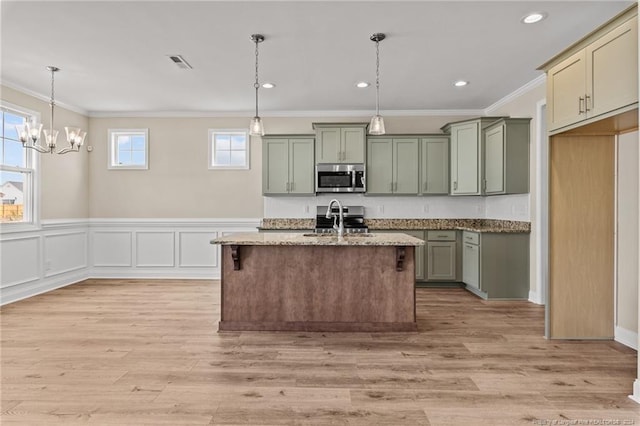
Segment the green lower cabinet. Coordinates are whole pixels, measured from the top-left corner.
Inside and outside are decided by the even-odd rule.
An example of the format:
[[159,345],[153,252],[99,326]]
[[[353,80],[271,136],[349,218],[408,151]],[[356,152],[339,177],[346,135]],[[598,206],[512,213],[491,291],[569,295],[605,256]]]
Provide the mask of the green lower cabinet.
[[485,299],[528,299],[529,295],[529,233],[481,233],[464,231],[462,237],[463,281],[468,290]]
[[457,271],[458,245],[457,238],[458,232],[454,230],[426,230],[427,240],[427,246],[426,257],[427,273],[426,280],[439,282],[450,281],[456,281],[457,277]]

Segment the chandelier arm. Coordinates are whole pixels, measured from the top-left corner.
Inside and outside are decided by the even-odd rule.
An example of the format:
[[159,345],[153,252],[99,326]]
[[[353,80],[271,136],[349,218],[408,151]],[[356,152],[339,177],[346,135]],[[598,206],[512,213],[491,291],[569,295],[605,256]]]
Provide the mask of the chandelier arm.
[[45,153],[49,152],[49,149],[47,149],[39,145],[35,144],[31,145],[23,144],[23,147],[26,148],[35,150],[41,153]]

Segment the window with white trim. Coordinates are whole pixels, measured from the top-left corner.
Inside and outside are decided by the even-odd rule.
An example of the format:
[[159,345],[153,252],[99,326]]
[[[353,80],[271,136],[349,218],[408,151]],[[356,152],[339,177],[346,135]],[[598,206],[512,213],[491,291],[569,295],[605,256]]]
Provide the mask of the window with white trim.
[[244,129],[234,129],[230,130],[218,129],[209,129],[209,169],[250,169],[250,142],[248,130]]
[[19,107],[8,106],[4,104],[0,106],[0,196],[1,200],[0,211],[0,221],[3,225],[11,223],[35,223],[35,210],[34,206],[36,178],[36,164],[35,150],[25,149],[19,139],[16,125],[23,125],[37,113],[24,110]]
[[145,170],[149,168],[148,137],[148,129],[108,129],[109,153],[109,158],[108,169],[114,169]]

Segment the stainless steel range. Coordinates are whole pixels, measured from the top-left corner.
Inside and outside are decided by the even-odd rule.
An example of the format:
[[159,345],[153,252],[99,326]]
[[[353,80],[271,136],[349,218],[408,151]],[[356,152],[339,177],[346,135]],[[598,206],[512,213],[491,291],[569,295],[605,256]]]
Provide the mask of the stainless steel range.
[[[364,223],[364,206],[343,206],[344,224],[344,233],[364,233],[368,232],[368,227]],[[326,218],[326,214],[328,206],[318,206],[316,213],[316,223],[315,232],[320,233],[326,233],[335,232],[333,227],[334,221],[339,214],[339,210],[337,206],[332,207],[331,212],[332,213],[331,218]]]

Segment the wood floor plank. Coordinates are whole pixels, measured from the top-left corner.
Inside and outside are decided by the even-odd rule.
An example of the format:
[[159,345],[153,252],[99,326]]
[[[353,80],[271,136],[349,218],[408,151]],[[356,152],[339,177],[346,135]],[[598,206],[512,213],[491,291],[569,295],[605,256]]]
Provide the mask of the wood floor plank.
[[485,301],[461,289],[416,289],[418,333],[218,332],[220,286],[218,281],[148,280],[89,280],[0,308],[1,423],[15,425],[57,424],[202,425],[457,425],[476,424],[513,425],[547,421],[600,420],[632,421],[640,425],[640,407],[627,397],[637,373],[637,352],[613,341],[578,341],[544,340],[544,308],[527,302]]

